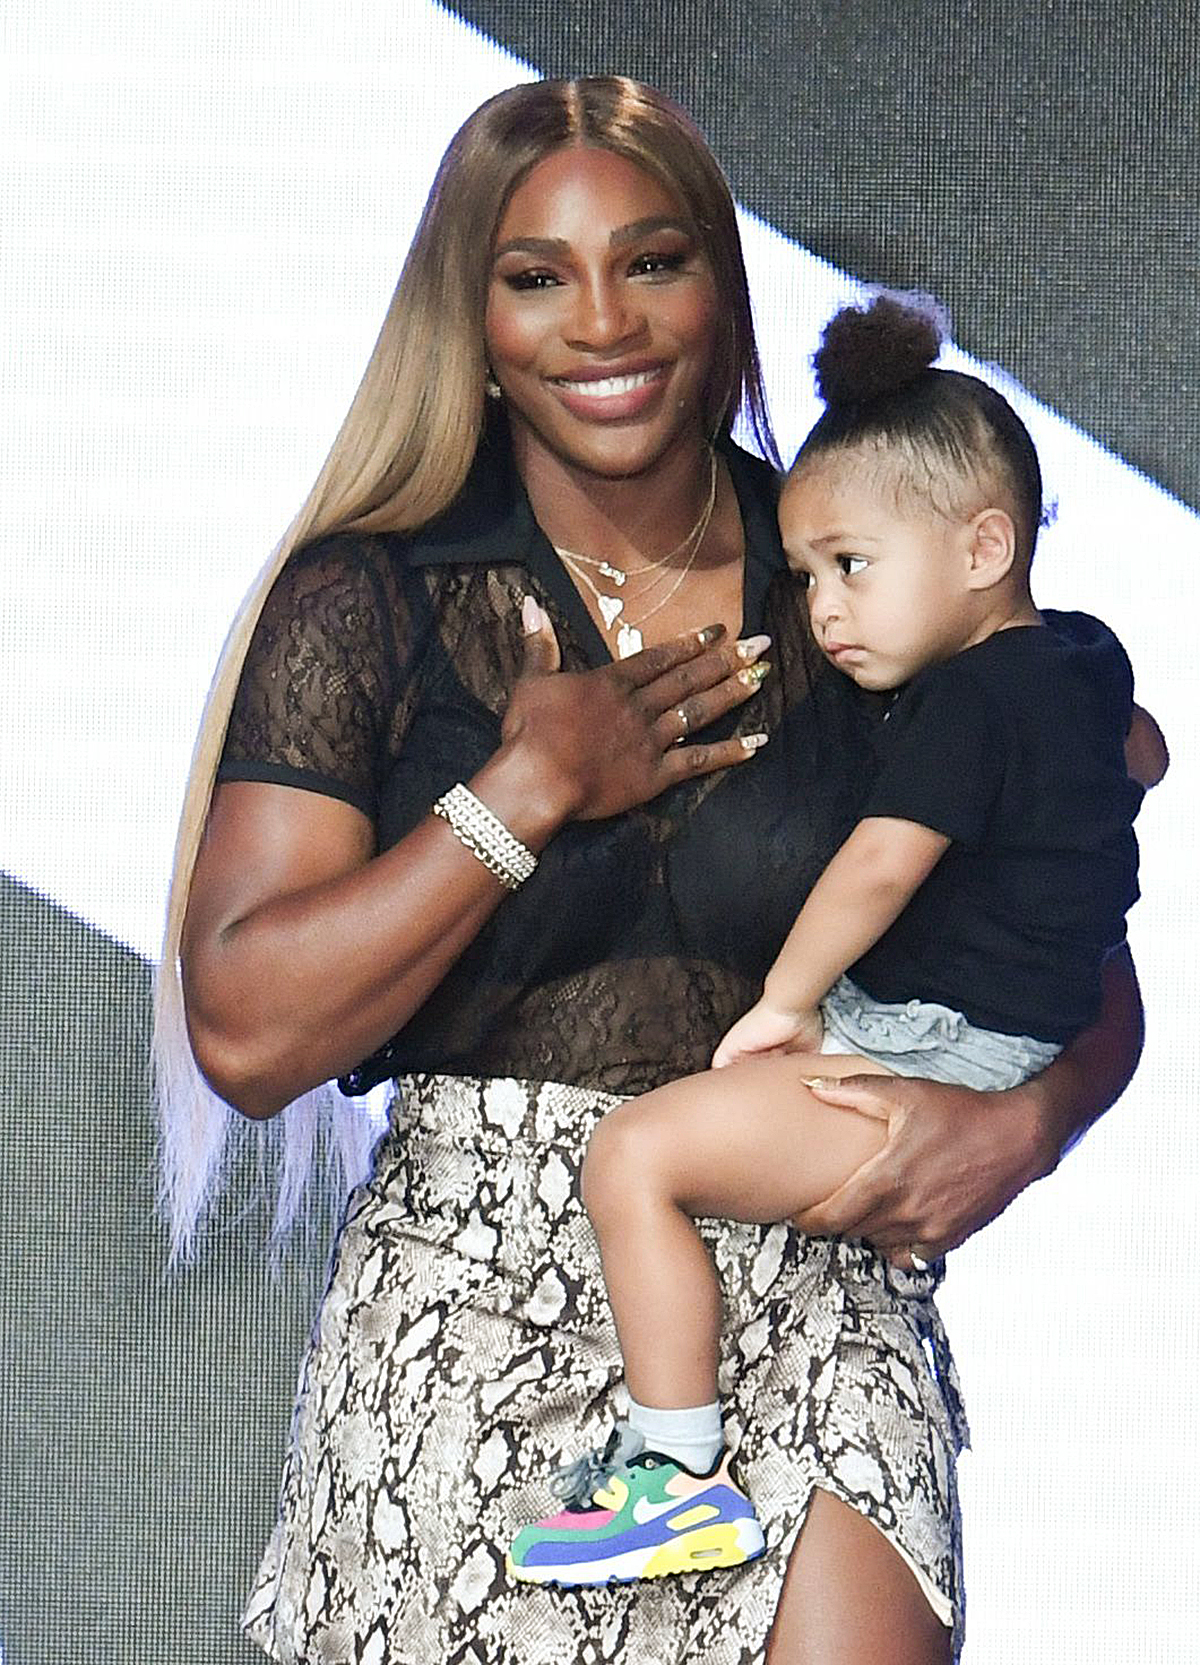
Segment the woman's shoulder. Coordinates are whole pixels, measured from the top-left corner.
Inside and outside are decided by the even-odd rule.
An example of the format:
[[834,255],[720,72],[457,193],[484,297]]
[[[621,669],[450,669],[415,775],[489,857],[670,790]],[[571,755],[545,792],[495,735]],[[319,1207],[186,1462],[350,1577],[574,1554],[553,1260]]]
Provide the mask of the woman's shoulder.
[[289,581],[299,589],[322,582],[339,581],[361,582],[365,579],[386,577],[393,580],[404,569],[410,537],[404,533],[336,529],[300,543],[289,555],[276,582]]
[[393,732],[403,729],[423,629],[403,590],[404,552],[393,535],[338,531],[301,545],[286,558],[258,617],[242,668],[231,714],[218,779],[270,781],[345,799],[371,817],[376,812],[381,760],[387,753]]
[[407,537],[398,533],[338,530],[304,542],[288,555],[270,588],[255,627],[241,679],[278,687],[301,681],[326,681],[372,689],[374,699],[393,700],[405,668],[425,634],[423,599],[407,559]]
[[273,583],[262,612],[266,627],[288,627],[301,633],[330,631],[339,636],[373,637],[379,642],[409,635],[422,609],[420,591],[409,557],[410,536],[402,533],[336,530],[303,543],[290,553]]

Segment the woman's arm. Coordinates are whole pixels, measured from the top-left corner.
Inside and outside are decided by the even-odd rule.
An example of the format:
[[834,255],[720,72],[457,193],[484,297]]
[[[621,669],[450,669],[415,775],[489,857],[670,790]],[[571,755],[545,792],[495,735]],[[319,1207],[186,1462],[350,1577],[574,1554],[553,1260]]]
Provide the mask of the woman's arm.
[[1161,782],[1169,766],[1169,754],[1163,733],[1152,715],[1140,706],[1134,705],[1131,722],[1125,744],[1126,765],[1129,776],[1148,790]]
[[[377,855],[371,823],[360,811],[336,799],[281,785],[232,781],[217,790],[192,884],[180,958],[189,1028],[197,1062],[217,1092],[250,1117],[269,1117],[303,1091],[349,1069],[395,1033],[431,993],[507,894],[440,818],[429,815],[394,848]],[[554,636],[543,614],[526,638],[527,663],[504,718],[500,749],[468,785],[523,843],[538,852],[567,820],[610,816],[646,800],[680,779],[747,760],[752,752],[739,740],[679,747],[681,706],[690,729],[699,729],[755,692],[745,654],[719,630],[691,634],[595,672],[560,674]]]
[[909,1266],[912,1249],[928,1259],[956,1247],[1002,1212],[1027,1185],[1053,1171],[1061,1157],[1123,1092],[1134,1072],[1143,1040],[1142,1010],[1135,969],[1124,946],[1110,955],[1103,972],[1101,1013],[1093,1025],[1079,1034],[1047,1069],[1018,1088],[986,1093],[909,1078],[857,1077],[814,1089],[822,1101],[888,1122],[888,1140],[883,1149],[822,1204],[806,1212],[797,1222],[808,1234],[865,1237],[900,1266]]

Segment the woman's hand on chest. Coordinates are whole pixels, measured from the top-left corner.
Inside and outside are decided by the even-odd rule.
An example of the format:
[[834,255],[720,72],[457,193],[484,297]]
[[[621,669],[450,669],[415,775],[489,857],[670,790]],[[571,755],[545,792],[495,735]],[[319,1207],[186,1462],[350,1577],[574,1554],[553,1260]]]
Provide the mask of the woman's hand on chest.
[[687,739],[753,695],[767,671],[761,656],[769,643],[764,636],[737,643],[720,625],[692,632],[624,659],[583,673],[562,673],[554,630],[544,612],[530,599],[525,603],[526,669],[515,686],[502,726],[503,749],[526,756],[550,810],[559,820],[604,818],[642,804],[681,780],[747,761],[766,737],[750,736],[706,743]]

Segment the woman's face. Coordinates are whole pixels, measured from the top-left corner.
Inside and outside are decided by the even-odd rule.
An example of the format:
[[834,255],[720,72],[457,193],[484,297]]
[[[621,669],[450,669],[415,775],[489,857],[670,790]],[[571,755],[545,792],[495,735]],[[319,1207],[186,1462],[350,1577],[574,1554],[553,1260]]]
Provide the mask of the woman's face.
[[574,147],[557,150],[536,165],[512,195],[497,231],[485,323],[488,359],[505,397],[519,457],[536,448],[573,467],[612,478],[643,473],[679,443],[694,443],[703,435],[702,402],[717,339],[717,298],[711,268],[677,199],[627,159],[599,148]]

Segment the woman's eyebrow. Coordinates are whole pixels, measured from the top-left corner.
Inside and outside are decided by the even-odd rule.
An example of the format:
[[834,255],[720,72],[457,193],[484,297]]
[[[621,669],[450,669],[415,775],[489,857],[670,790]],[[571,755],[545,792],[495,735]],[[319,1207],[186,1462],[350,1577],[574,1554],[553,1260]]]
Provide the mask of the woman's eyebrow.
[[614,229],[610,236],[610,247],[627,243],[664,230],[674,231],[686,237],[695,235],[687,222],[676,217],[667,215],[657,215],[645,217],[629,224]]
[[523,252],[550,258],[560,258],[570,253],[570,245],[565,239],[530,237],[523,237],[510,240],[495,248],[494,259],[511,252]]
[[[647,217],[613,229],[609,239],[610,247],[619,247],[664,230],[673,231],[690,238],[693,233],[687,222],[665,214]],[[494,253],[496,259],[513,252],[526,253],[545,258],[564,258],[570,255],[571,246],[566,239],[535,237],[517,237],[497,246]]]

